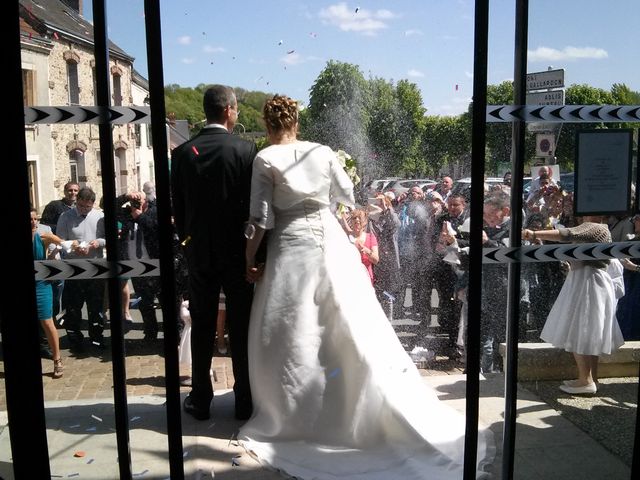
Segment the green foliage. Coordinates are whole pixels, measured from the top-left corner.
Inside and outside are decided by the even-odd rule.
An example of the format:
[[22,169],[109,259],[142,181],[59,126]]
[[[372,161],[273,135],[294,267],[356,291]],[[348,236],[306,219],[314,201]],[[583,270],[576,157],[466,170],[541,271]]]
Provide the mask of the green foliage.
[[[174,114],[176,119],[186,119],[191,127],[191,135],[196,134],[205,124],[205,116],[202,104],[203,95],[208,86],[207,84],[200,84],[193,88],[172,84],[165,87],[165,102],[167,115]],[[265,128],[262,119],[262,109],[267,98],[271,98],[272,94],[255,91],[248,91],[241,88],[235,88],[236,96],[240,113],[239,121],[244,127],[245,132],[264,132]]]

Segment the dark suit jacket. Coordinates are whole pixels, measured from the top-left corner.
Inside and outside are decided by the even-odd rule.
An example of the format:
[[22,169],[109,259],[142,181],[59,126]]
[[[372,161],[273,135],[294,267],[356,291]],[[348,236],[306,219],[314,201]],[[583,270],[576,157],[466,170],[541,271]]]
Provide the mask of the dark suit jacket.
[[245,246],[244,223],[249,219],[249,208],[252,166],[256,151],[255,144],[242,139],[220,128],[205,128],[193,139],[175,148],[172,155],[171,174],[172,198],[177,231],[181,241],[190,237],[186,247],[186,254],[189,265],[196,265],[200,268],[228,266],[237,262],[244,264],[244,250]]

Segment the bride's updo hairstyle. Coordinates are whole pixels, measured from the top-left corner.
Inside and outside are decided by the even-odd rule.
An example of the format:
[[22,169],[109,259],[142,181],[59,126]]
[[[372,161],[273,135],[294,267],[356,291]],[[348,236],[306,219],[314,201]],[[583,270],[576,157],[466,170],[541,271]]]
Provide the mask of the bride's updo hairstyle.
[[263,115],[265,123],[269,130],[273,132],[288,131],[294,129],[298,119],[298,103],[287,96],[277,95],[266,102],[263,111]]

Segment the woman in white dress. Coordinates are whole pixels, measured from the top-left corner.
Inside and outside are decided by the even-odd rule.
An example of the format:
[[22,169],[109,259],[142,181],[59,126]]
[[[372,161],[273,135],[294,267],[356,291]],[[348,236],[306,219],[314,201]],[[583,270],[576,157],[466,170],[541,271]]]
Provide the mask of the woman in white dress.
[[[622,279],[622,264],[616,259],[607,260],[570,261],[570,271],[548,316],[540,336],[542,340],[573,354],[578,370],[578,379],[566,381],[559,388],[566,393],[575,394],[592,394],[597,392],[597,368],[599,356],[603,354],[609,355],[620,347],[624,342],[615,314],[618,299],[624,295],[624,285]],[[544,240],[580,243],[611,243],[611,236],[607,226],[601,223],[602,217],[584,216],[582,224],[576,227],[553,230],[523,230],[524,240],[540,241]]]
[[[465,421],[462,415],[439,402],[434,392],[425,385],[410,358],[403,349],[378,302],[357,250],[352,246],[331,209],[333,201],[353,206],[353,185],[328,146],[296,140],[298,113],[296,101],[277,95],[264,106],[264,115],[271,146],[259,152],[254,162],[247,253],[247,279],[257,282],[251,316],[249,338],[249,371],[254,403],[254,415],[241,429],[238,437],[247,451],[263,463],[300,479],[462,479]],[[267,241],[266,265],[255,265],[255,254],[266,230],[270,230]],[[486,432],[480,432],[478,457],[483,463],[492,455]]]

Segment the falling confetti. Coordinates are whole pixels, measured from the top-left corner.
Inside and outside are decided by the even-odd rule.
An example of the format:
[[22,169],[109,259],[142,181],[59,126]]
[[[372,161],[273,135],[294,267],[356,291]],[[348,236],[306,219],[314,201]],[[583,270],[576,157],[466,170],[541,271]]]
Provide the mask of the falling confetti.
[[58,32],[54,32],[53,35],[54,39],[59,40],[59,37],[57,33]]
[[330,378],[332,378],[338,375],[340,371],[340,368],[337,368],[330,372],[328,376]]
[[295,50],[289,50],[291,51],[287,51],[288,56],[289,55],[295,53]]
[[312,38],[316,38],[317,37],[317,33],[313,32],[310,32],[309,34]]
[[195,154],[195,155],[199,155],[199,153],[195,145],[194,146],[193,144],[192,149]]
[[455,90],[458,91],[459,87],[459,86],[457,83],[455,86]]
[[283,44],[283,40],[280,40],[278,43],[279,46]]
[[360,9],[360,7],[356,7],[355,9],[355,13],[358,13]]

